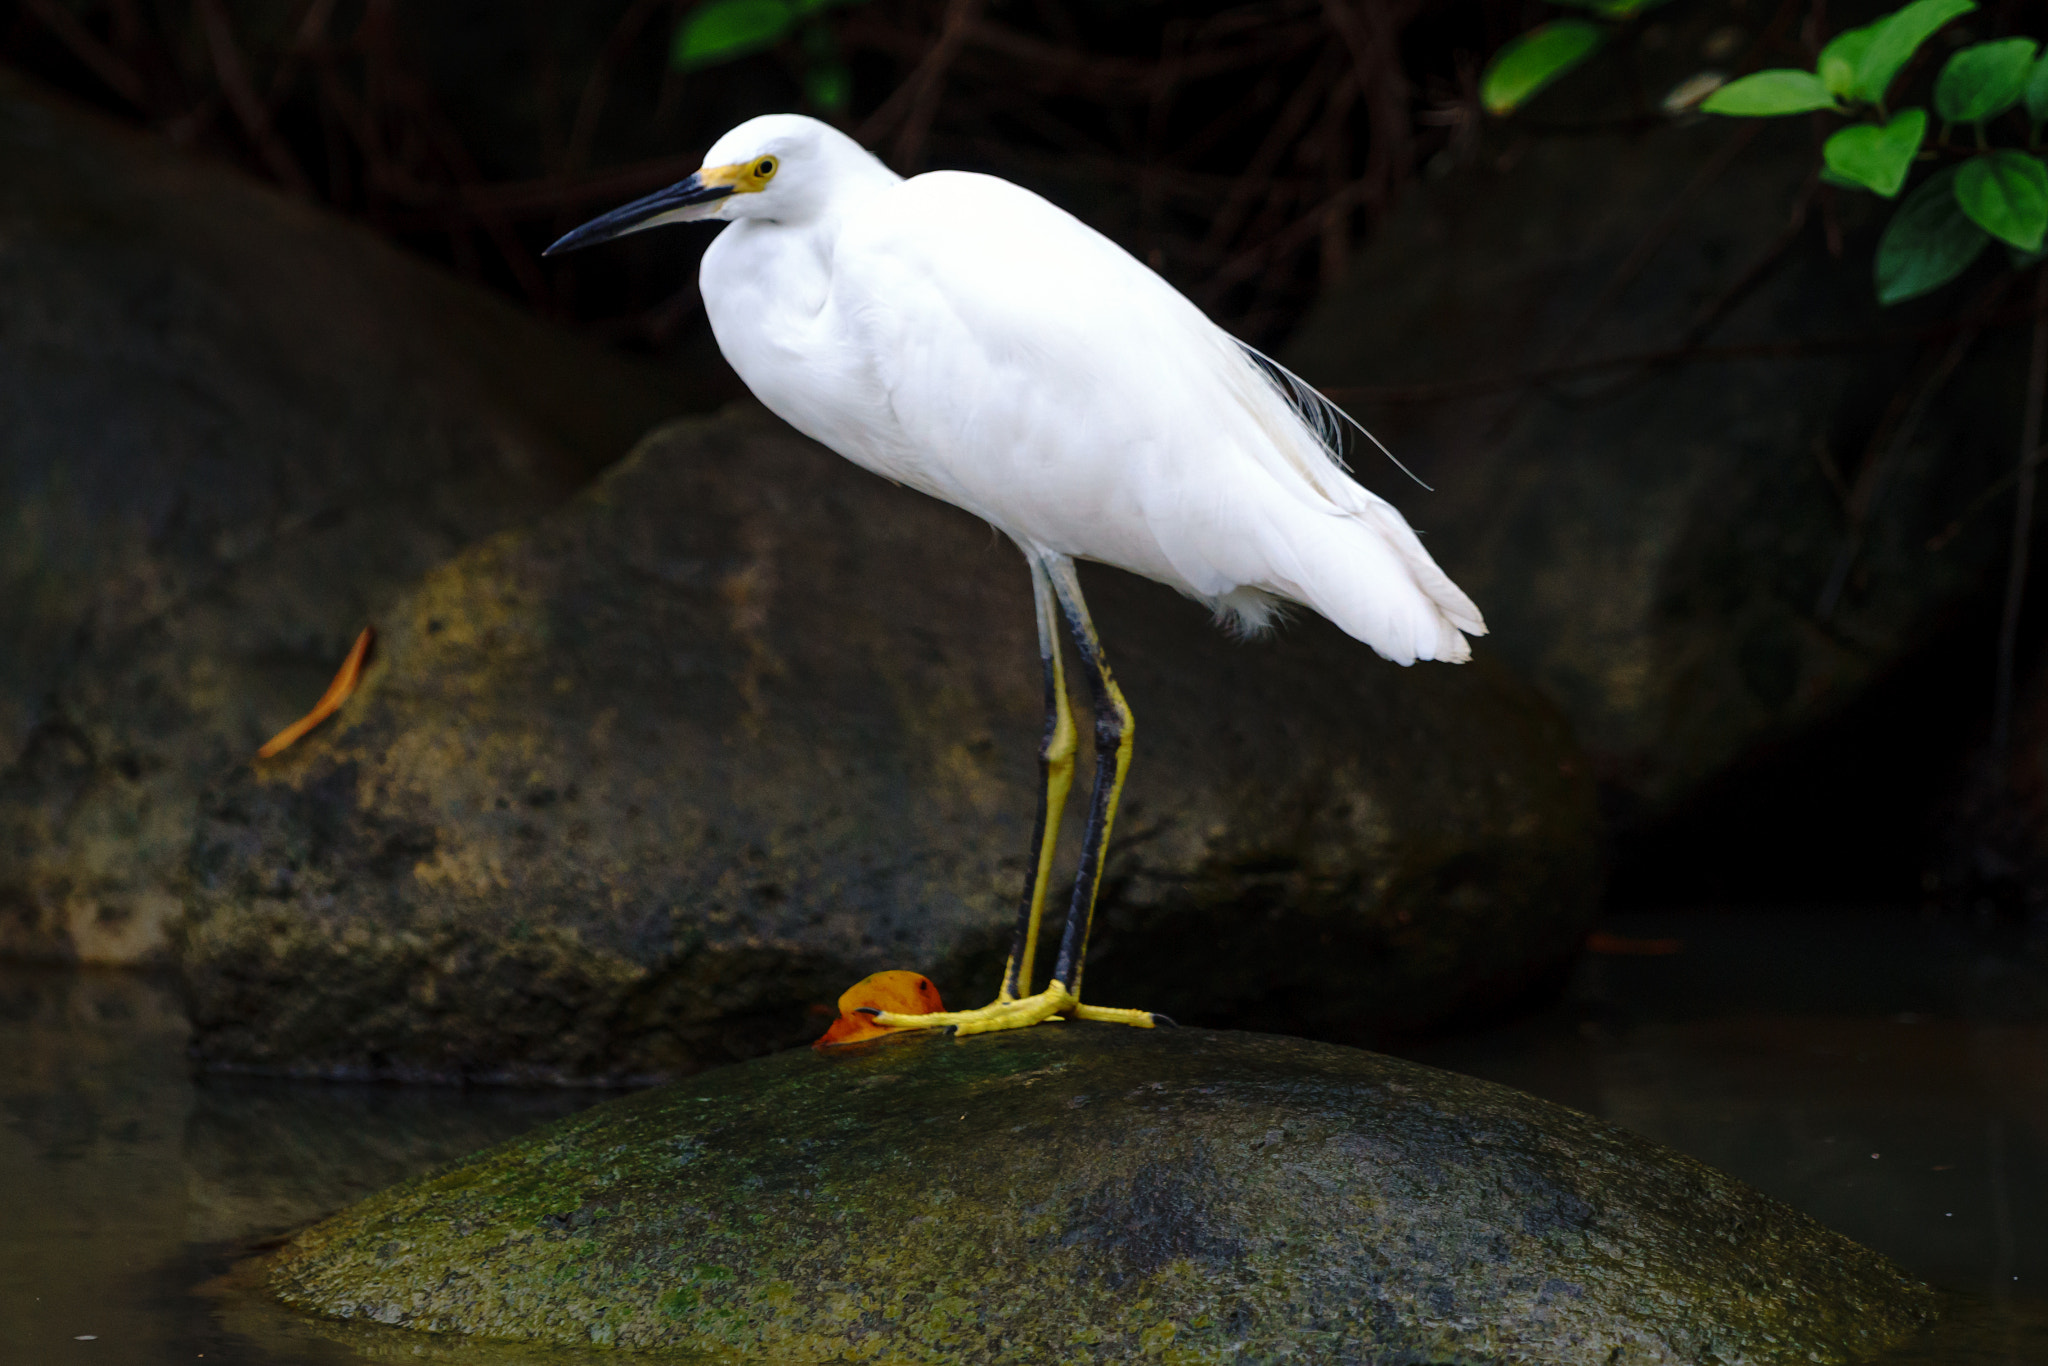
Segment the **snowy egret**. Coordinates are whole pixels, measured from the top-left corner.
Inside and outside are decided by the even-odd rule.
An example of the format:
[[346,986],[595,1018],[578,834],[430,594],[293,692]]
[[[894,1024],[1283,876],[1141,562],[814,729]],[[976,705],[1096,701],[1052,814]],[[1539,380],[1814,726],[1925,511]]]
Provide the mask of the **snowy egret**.
[[[1478,610],[1438,567],[1399,512],[1347,476],[1339,455],[1341,413],[1293,376],[1224,332],[1153,271],[1049,201],[995,176],[943,171],[902,179],[839,130],[800,115],[752,118],[718,140],[692,177],[593,220],[553,244],[551,255],[660,225],[711,219],[728,223],[703,256],[699,287],[720,349],[756,397],[795,428],[864,468],[965,509],[1009,535],[1032,571],[1046,701],[1033,865],[997,1001],[974,1011],[876,1015],[882,1025],[955,1027],[962,1034],[1033,1025],[1056,1015],[1151,1026],[1164,1016],[1080,1004],[1084,953],[1111,827],[1131,757],[1134,726],[1082,597],[1074,561],[1095,560],[1157,580],[1209,605],[1220,621],[1256,632],[1287,602],[1311,607],[1393,662],[1468,659],[1467,636],[1485,632]],[[1082,855],[1050,981],[1030,988],[1061,814],[1071,785],[1077,747],[1058,638],[1063,622],[1093,691],[1096,768]]]

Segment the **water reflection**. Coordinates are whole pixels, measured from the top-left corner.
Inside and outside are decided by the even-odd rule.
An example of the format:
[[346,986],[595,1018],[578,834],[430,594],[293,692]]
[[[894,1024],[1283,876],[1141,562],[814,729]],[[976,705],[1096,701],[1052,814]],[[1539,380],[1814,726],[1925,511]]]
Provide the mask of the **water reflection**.
[[1508,1027],[1408,1050],[1418,1060],[1501,1081],[1620,1123],[1732,1173],[1891,1257],[1911,1272],[1963,1296],[1939,1339],[1900,1361],[2048,1363],[2048,966],[2048,947],[2016,926],[1965,926],[1917,914],[1696,912],[1633,918],[1610,927],[1638,942],[1674,938],[1684,947],[1674,956],[1590,956],[1558,1008]]
[[228,1079],[192,1080],[185,1061],[186,1026],[172,994],[156,981],[125,974],[0,968],[0,1347],[0,1361],[97,1364],[351,1362],[367,1358],[319,1339],[257,1341],[226,1326],[196,1287],[223,1272],[257,1243],[389,1184],[600,1100],[592,1093],[439,1090]]
[[[1681,939],[1673,957],[1590,957],[1557,1008],[1509,1026],[1408,1050],[1417,1059],[1499,1080],[1624,1124],[1732,1172],[1961,1295],[1935,1338],[1898,1357],[1897,1366],[2048,1362],[2048,953],[2023,931],[1965,929],[1915,916],[1755,913],[1645,917],[1610,927],[1622,935]],[[184,1058],[185,1022],[160,984],[125,974],[0,968],[0,1361],[117,1365],[203,1361],[212,1365],[440,1360],[479,1366],[559,1366],[618,1355],[532,1351],[306,1323],[245,1294],[196,1292],[265,1240],[391,1183],[605,1098],[601,1094],[411,1088],[189,1077]]]

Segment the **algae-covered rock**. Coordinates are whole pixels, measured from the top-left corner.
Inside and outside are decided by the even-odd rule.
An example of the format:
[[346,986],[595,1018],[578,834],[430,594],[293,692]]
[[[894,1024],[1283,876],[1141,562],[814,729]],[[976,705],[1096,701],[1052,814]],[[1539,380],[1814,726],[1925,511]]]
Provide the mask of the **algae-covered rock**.
[[[2024,329],[1989,331],[1906,429],[1898,426],[1956,338],[1917,330],[1968,309],[1974,282],[1909,305],[1881,310],[1872,294],[1870,254],[1889,208],[1870,196],[1838,197],[1780,242],[1815,159],[1805,128],[1790,121],[1746,130],[1717,119],[1642,131],[1616,116],[1612,132],[1523,132],[1508,151],[1411,194],[1289,344],[1284,360],[1346,401],[1438,488],[1435,497],[1399,500],[1430,528],[1432,552],[1486,610],[1494,650],[1566,712],[1626,823],[1665,816],[1712,778],[1843,707],[1932,634],[2002,564],[2003,523],[1968,511],[2009,465],[2024,386]],[[1556,367],[1612,356],[1641,358],[1606,370],[1571,372]],[[1584,89],[1659,88],[1611,73]],[[1831,256],[1823,220],[1846,226],[1846,250]],[[1693,61],[1698,46],[1674,43],[1662,61]],[[1724,163],[1731,139],[1755,138]]]
[[203,786],[312,704],[358,631],[393,595],[469,543],[555,505],[658,422],[690,406],[678,385],[552,330],[504,302],[407,257],[362,229],[83,109],[0,69],[0,955],[131,963],[162,952]]
[[[193,856],[193,897],[179,947],[200,1057],[211,1065],[339,1074],[573,1079],[673,1075],[816,1037],[842,989],[879,968],[917,968],[962,1007],[993,994],[1031,839],[1042,696],[1027,574],[1015,549],[964,513],[882,482],[746,408],[667,429],[559,512],[453,560],[382,617],[382,657],[338,719],[280,759],[240,772],[214,792]],[[1249,645],[1218,634],[1200,607],[1123,573],[1086,577],[1109,653],[1138,719],[1137,750],[1085,984],[1091,1000],[1134,1003],[1189,1019],[1360,1039],[1496,1006],[1571,954],[1593,911],[1598,869],[1592,788],[1553,711],[1492,665],[1395,667],[1315,618]]]
[[1870,1356],[1929,1317],[1933,1296],[1880,1257],[1730,1178],[1614,1126],[1496,1085],[1355,1050],[1259,1035],[1064,1024],[961,1041],[925,1036],[757,1061],[601,1106],[371,1199],[307,1231],[278,1255],[271,1281],[286,1303],[321,1314],[437,1332],[694,1349],[712,1360],[759,1362],[1249,1362],[1836,1363]]

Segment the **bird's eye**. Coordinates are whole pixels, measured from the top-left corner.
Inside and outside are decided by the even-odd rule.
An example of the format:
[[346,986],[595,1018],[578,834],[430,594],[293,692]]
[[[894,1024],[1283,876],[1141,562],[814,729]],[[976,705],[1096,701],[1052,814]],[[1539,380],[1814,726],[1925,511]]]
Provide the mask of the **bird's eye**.
[[759,161],[754,169],[757,178],[765,180],[773,176],[777,168],[777,161],[771,157],[766,157]]

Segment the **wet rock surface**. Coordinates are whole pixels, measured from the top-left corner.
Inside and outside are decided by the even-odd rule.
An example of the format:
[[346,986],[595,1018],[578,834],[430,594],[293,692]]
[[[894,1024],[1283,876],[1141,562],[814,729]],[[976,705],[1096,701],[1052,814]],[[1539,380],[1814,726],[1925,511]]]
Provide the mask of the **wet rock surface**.
[[69,104],[21,77],[0,70],[0,493],[0,955],[131,963],[158,955],[175,914],[200,789],[312,703],[358,631],[401,588],[469,543],[554,505],[659,421],[690,406],[676,385],[569,338],[324,213]]
[[1934,1298],[1880,1257],[1728,1177],[1615,1127],[1503,1087],[1363,1052],[1261,1035],[1068,1024],[961,1041],[923,1036],[758,1061],[606,1104],[374,1197],[302,1234],[276,1257],[271,1284],[289,1305],[345,1320],[540,1341],[684,1348],[717,1360],[1001,1362],[1171,1360],[1669,1362],[1843,1362],[1872,1355],[1925,1322]]
[[[279,759],[235,772],[208,796],[179,952],[199,1056],[207,1065],[340,1075],[579,1080],[671,1076],[815,1038],[840,991],[873,970],[928,972],[954,1006],[994,994],[1034,817],[1040,690],[1027,575],[1013,547],[962,513],[872,478],[750,408],[666,429],[562,510],[452,560],[380,618],[383,652],[343,714]],[[1600,869],[1591,782],[1551,708],[1496,666],[1394,668],[1317,619],[1248,645],[1220,636],[1197,605],[1119,572],[1089,570],[1086,583],[1114,665],[1138,718],[1137,754],[1106,878],[1085,995],[1201,1021],[1363,1039],[1499,1007],[1570,956],[1594,909]]]
[[[1814,204],[1782,254],[1773,255],[1812,158],[1802,129],[1709,120],[1637,134],[1533,135],[1412,195],[1304,325],[1284,358],[1346,401],[1438,487],[1436,497],[1401,497],[1444,566],[1485,607],[1495,650],[1567,712],[1626,823],[1666,815],[1716,775],[1841,707],[1930,636],[1961,603],[1985,589],[2002,552],[1998,515],[1963,516],[2010,463],[2024,384],[2022,328],[1988,331],[1945,381],[1930,384],[1955,336],[1916,331],[1972,307],[1992,265],[1932,298],[1884,310],[1874,302],[1869,260],[1887,210],[1865,195]],[[1582,372],[1558,366],[1629,355],[1644,362]],[[1843,255],[1828,254],[1826,223],[1842,224]],[[1756,140],[1728,160],[1731,138]]]

